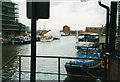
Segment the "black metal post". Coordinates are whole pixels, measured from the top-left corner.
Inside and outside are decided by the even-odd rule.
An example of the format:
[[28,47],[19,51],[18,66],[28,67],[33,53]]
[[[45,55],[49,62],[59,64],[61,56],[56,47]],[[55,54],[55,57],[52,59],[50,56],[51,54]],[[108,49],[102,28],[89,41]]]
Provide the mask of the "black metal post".
[[21,82],[21,56],[17,57],[19,58],[19,82]]
[[105,55],[104,60],[104,82],[106,82],[107,78],[107,63],[108,65],[107,61],[107,57]]
[[31,75],[30,80],[31,82],[35,82],[36,78],[36,15],[35,12],[36,14],[35,9],[36,9],[35,6],[36,8],[35,2],[32,2],[32,13],[31,26]]
[[109,41],[109,7],[105,8],[107,9],[107,15],[106,20],[107,18],[106,23],[106,47],[105,48],[107,52],[108,50],[109,45],[108,47]]
[[60,58],[58,58],[58,82],[60,82]]
[[115,66],[114,64],[118,65],[116,64],[118,63],[112,62],[114,61],[112,60],[117,61],[115,58],[116,53],[115,52],[115,46],[116,34],[116,30],[117,24],[116,26],[117,22],[117,2],[111,2],[111,10],[110,23],[110,34],[109,47],[109,54],[110,52],[109,60],[110,58],[109,63],[110,61],[109,66],[109,71],[108,69],[109,77],[108,78],[110,81],[112,76],[112,80],[113,79],[116,79],[117,80],[115,76],[112,75],[115,75],[117,73],[112,71],[114,70],[117,71],[119,70],[116,69],[112,67]]
[[106,36],[105,49],[107,52],[108,50],[108,44],[109,40],[108,42],[109,39],[108,35],[109,37],[108,33],[109,35],[109,7],[103,4],[102,5],[100,1],[99,0],[99,5],[106,9],[107,11],[107,12],[106,16],[107,14],[106,19],[106,26],[105,30]]
[[110,25],[110,37],[109,46],[110,50],[109,48],[110,56],[114,56],[115,54],[115,42],[116,36],[115,38],[116,34],[116,25],[117,21],[116,23],[117,19],[117,2],[111,2],[111,12]]

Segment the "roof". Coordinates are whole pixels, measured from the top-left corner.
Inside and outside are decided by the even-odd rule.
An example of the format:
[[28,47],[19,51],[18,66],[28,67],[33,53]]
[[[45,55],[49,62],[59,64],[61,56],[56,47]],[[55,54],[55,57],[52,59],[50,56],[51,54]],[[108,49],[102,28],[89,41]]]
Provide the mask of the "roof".
[[90,32],[83,32],[80,34],[93,34]]
[[93,28],[100,29],[104,27],[85,27],[88,28],[92,28],[95,29]]

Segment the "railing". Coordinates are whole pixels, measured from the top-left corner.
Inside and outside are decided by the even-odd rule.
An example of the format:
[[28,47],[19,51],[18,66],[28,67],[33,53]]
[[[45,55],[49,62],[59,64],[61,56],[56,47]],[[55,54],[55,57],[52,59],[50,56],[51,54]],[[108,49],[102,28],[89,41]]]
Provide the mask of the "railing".
[[[60,82],[60,75],[64,75],[68,76],[66,75],[75,76],[82,76],[80,75],[75,75],[65,74],[61,74],[60,71],[60,60],[63,59],[81,59],[94,60],[104,60],[105,61],[104,68],[105,66],[104,71],[106,72],[107,69],[106,66],[107,63],[106,62],[107,62],[105,57],[104,59],[102,58],[97,59],[95,58],[80,58],[72,57],[68,57],[54,56],[36,56],[36,58],[54,58],[58,59],[58,73],[54,73],[42,72],[37,72],[35,73],[47,74],[51,74],[58,75],[58,82]],[[22,55],[18,55],[13,57],[4,65],[3,65],[2,69],[1,67],[2,70],[16,58],[18,57],[19,61],[18,59],[19,63],[19,82],[21,82],[21,72],[30,72],[28,71],[21,71],[21,57],[30,57],[32,56]],[[106,79],[106,75],[104,75],[104,79]],[[86,76],[84,77],[88,77],[90,76]],[[9,75],[8,79],[10,77]],[[6,78],[5,80],[7,80]],[[105,74],[106,74],[107,73],[105,73]],[[11,75],[12,75],[12,74],[11,73]],[[102,79],[103,79],[103,78],[102,77]]]

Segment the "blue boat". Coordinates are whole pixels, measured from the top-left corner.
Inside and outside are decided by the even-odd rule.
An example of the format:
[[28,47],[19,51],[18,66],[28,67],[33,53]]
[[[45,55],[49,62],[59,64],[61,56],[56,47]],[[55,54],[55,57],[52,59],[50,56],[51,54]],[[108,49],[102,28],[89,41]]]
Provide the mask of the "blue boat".
[[[102,77],[104,74],[103,75],[104,67],[103,68],[104,61],[102,60],[89,60],[89,59],[90,58],[94,58],[97,59],[101,58],[101,54],[98,52],[98,48],[92,46],[95,45],[93,42],[79,42],[79,43],[76,47],[78,51],[77,54],[77,58],[82,58],[80,59],[75,59],[70,61],[65,64],[65,67],[68,74],[69,76],[69,74],[76,75],[91,76],[91,75],[94,76],[98,76]],[[87,57],[88,59],[82,59]]]
[[15,44],[23,44],[24,39],[22,38],[24,37],[12,37],[10,43]]
[[10,41],[11,44],[29,44],[31,41],[31,36],[27,35],[26,36],[22,36],[12,37]]

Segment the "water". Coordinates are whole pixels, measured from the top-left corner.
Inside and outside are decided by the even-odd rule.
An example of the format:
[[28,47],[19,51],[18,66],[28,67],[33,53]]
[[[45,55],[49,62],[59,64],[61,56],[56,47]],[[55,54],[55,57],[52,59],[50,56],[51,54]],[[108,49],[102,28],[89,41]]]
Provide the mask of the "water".
[[[37,42],[37,56],[57,56],[72,57],[76,57],[76,52],[77,52],[75,48],[76,37],[74,36],[63,36],[65,37],[61,37],[60,40],[55,40],[51,42]],[[23,44],[25,45],[21,44],[23,45],[3,45],[2,50],[2,60],[3,62],[1,63],[5,64],[12,56],[19,55],[30,55],[31,51],[31,45],[29,44]],[[51,58],[37,58],[36,65],[37,65],[36,67],[36,71],[39,72],[45,72],[56,73],[58,72],[58,68],[56,67],[58,67],[57,62],[58,60],[54,58],[55,59]],[[8,79],[13,80],[18,80],[18,60],[17,58],[11,62],[4,70],[3,68],[3,77],[4,75],[3,79],[5,79],[11,74],[13,75],[7,79],[10,80]],[[43,74],[37,73],[36,75],[36,79],[39,80],[57,80],[58,78],[58,76],[56,75],[47,74]],[[30,71],[30,58],[28,58],[22,57],[21,63],[22,61],[21,67],[22,71]],[[65,67],[64,69],[64,64],[68,61],[70,60],[66,59],[61,59],[60,64],[61,62],[61,67],[59,68],[61,68],[60,72],[66,74]],[[22,72],[22,80],[29,80],[30,78],[30,73]],[[67,76],[63,75],[60,76],[61,80],[65,80]],[[14,72],[16,73],[13,73]]]

